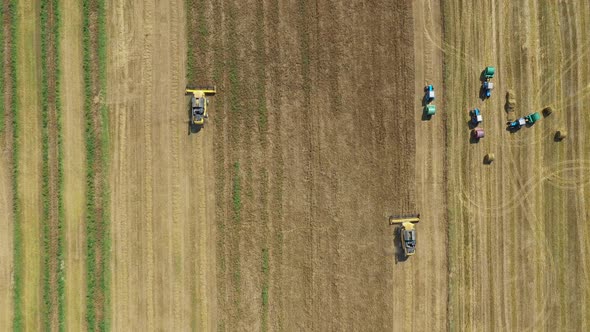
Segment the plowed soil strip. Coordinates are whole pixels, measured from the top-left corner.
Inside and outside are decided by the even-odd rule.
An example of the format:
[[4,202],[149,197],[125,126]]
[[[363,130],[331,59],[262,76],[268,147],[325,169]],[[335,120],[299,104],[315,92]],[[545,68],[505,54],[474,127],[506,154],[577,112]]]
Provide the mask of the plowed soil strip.
[[63,214],[62,194],[61,145],[60,105],[59,72],[59,9],[57,0],[41,0],[41,73],[42,143],[43,166],[42,171],[42,197],[43,211],[42,222],[44,251],[43,256],[43,326],[45,330],[56,330],[60,327],[64,327],[64,317],[63,238],[62,230]]
[[108,230],[108,199],[107,178],[106,174],[108,158],[108,121],[105,104],[106,66],[105,0],[84,0],[83,5],[83,22],[84,72],[86,124],[87,182],[87,212],[86,216],[87,236],[87,299],[87,322],[89,331],[106,329],[109,324],[107,315],[108,311],[108,249],[109,245]]
[[6,331],[12,329],[14,309],[14,290],[15,282],[21,278],[21,270],[15,268],[14,259],[20,255],[18,250],[21,246],[15,246],[17,235],[14,228],[17,221],[14,212],[16,208],[16,178],[13,174],[14,163],[16,159],[14,143],[16,132],[12,129],[15,118],[16,86],[15,88],[16,69],[14,65],[16,57],[16,48],[14,42],[14,38],[16,23],[16,16],[14,12],[15,1],[5,0],[0,3],[0,18],[2,22],[0,33],[0,62],[5,70],[0,78],[0,113],[2,113],[0,127],[0,156],[0,207],[5,221],[2,232],[0,232],[0,309],[0,330]]

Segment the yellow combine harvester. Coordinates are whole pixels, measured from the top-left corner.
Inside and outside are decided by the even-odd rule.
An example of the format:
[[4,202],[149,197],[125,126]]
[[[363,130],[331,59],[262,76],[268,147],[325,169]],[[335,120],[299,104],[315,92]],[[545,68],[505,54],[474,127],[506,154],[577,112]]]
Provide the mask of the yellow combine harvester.
[[400,241],[406,257],[412,256],[415,252],[416,246],[416,232],[414,224],[420,222],[420,214],[414,214],[412,215],[390,216],[389,221],[390,225],[401,224],[399,231]]
[[202,126],[208,116],[207,108],[209,101],[206,95],[213,95],[217,92],[215,86],[195,87],[187,86],[186,95],[191,95],[190,112],[190,124]]

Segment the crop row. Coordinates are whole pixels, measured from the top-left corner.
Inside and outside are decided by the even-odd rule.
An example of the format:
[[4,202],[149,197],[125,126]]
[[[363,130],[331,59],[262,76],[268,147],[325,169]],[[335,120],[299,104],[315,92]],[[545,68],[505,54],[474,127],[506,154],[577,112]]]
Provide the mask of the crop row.
[[[87,165],[86,170],[86,224],[87,258],[87,303],[86,318],[89,331],[94,331],[97,327],[101,330],[108,330],[110,325],[107,317],[109,300],[108,255],[110,248],[108,229],[108,205],[109,195],[107,187],[107,177],[104,172],[108,167],[108,150],[109,146],[108,127],[108,109],[105,103],[106,79],[106,9],[104,0],[86,0],[82,1],[83,17],[82,21],[83,29],[83,63],[84,79],[85,141]],[[102,296],[102,315],[97,319],[96,296],[100,292]],[[100,105],[97,116],[93,102],[95,91],[99,91]],[[98,116],[100,124],[98,129],[94,123],[94,119]],[[93,55],[96,55],[98,66],[93,66]],[[91,22],[92,15],[96,15],[97,21]],[[99,217],[96,212],[100,208],[102,212]],[[92,78],[95,73],[98,77],[97,81]],[[100,253],[102,259],[98,260],[97,253]],[[103,206],[98,206],[97,201],[101,202]],[[99,137],[96,132],[102,133]],[[99,173],[102,178],[97,178]],[[101,192],[96,192],[99,187]],[[93,37],[96,43],[92,43]]]
[[12,184],[13,206],[14,225],[13,236],[13,259],[14,269],[13,276],[14,280],[13,303],[14,307],[13,326],[13,330],[22,330],[23,317],[22,306],[22,299],[21,295],[23,291],[23,267],[22,228],[20,214],[20,201],[18,195],[18,182],[19,168],[18,164],[19,156],[19,147],[18,143],[19,139],[19,112],[17,96],[17,73],[16,62],[18,57],[16,44],[17,42],[18,23],[17,8],[17,0],[12,0],[8,2],[7,13],[3,13],[3,19],[5,14],[10,16],[10,27],[9,31],[10,35],[9,53],[10,59],[9,78],[11,82],[11,91],[8,92],[11,96],[12,124],[12,157],[13,169]]

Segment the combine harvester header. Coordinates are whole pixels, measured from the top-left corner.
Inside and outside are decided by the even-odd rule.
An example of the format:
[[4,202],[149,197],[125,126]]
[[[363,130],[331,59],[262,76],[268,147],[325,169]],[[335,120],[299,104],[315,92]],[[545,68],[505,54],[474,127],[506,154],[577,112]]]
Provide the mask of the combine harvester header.
[[389,224],[391,225],[403,223],[407,222],[412,223],[416,223],[420,221],[420,214],[409,214],[407,215],[393,215],[389,217]]

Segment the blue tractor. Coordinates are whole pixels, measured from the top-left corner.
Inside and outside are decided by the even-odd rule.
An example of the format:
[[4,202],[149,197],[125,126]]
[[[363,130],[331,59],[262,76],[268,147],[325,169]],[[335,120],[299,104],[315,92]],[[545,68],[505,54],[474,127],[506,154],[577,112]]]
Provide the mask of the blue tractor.
[[425,99],[426,103],[428,103],[432,102],[435,98],[435,94],[433,85],[429,85],[425,87]]
[[490,98],[491,96],[491,91],[494,87],[493,83],[489,81],[484,81],[483,84],[483,89],[485,98]]
[[514,121],[510,122],[507,123],[509,129],[513,130],[517,130],[526,125],[526,121],[524,117],[522,117]]
[[474,127],[476,127],[483,121],[483,117],[479,109],[476,108],[476,109],[470,111],[471,122]]

